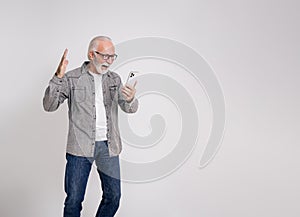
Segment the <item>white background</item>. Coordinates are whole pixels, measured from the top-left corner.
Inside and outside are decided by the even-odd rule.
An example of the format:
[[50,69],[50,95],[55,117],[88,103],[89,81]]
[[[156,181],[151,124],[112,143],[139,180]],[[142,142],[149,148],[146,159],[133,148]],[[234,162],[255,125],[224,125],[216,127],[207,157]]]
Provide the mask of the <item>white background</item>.
[[[143,217],[162,216],[179,217],[183,216],[196,217],[280,217],[284,216],[295,217],[300,216],[300,184],[299,109],[300,29],[299,0],[229,0],[141,1],[58,1],[16,0],[1,4],[0,11],[1,33],[1,84],[0,89],[1,105],[0,142],[1,146],[0,217],[40,217],[62,216],[64,196],[63,181],[65,162],[65,147],[67,128],[67,106],[63,106],[55,113],[45,113],[42,108],[42,97],[49,80],[55,71],[64,48],[69,48],[69,69],[77,67],[86,59],[86,49],[91,38],[97,35],[108,35],[117,43],[144,36],[157,36],[173,39],[188,45],[205,58],[214,70],[222,86],[226,102],[226,130],[221,147],[213,161],[206,168],[197,169],[202,147],[197,147],[187,162],[173,174],[159,181],[141,184],[122,183],[122,200],[117,216]],[[94,216],[101,195],[97,173],[93,170],[88,186],[82,217]]]

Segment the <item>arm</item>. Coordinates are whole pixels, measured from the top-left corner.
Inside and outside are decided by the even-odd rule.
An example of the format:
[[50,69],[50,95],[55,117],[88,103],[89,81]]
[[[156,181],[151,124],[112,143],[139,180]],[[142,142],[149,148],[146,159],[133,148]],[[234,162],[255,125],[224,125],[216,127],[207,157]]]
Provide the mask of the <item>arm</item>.
[[51,79],[47,88],[45,92],[43,100],[43,104],[44,110],[49,112],[57,110],[61,103],[62,104],[66,98],[68,98],[69,94],[69,90],[68,83],[66,76],[60,78],[55,75],[54,75],[52,79]]
[[66,68],[68,64],[68,60],[66,60],[66,58],[68,50],[66,48],[65,50],[55,74],[50,81],[48,86],[45,92],[43,100],[43,106],[45,111],[55,111],[59,106],[69,95],[69,90],[68,83],[67,79],[65,75]]

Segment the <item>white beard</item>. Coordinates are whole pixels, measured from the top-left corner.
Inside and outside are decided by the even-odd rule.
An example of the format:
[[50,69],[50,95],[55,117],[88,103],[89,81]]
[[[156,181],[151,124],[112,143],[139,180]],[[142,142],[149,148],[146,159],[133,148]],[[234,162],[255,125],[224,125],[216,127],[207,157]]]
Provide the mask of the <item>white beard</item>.
[[[93,58],[92,62],[97,72],[97,73],[102,74],[103,72],[103,74],[107,72],[110,65],[107,63],[105,63],[101,64],[94,59]],[[103,71],[102,66],[107,66],[106,69],[105,71],[104,69]]]

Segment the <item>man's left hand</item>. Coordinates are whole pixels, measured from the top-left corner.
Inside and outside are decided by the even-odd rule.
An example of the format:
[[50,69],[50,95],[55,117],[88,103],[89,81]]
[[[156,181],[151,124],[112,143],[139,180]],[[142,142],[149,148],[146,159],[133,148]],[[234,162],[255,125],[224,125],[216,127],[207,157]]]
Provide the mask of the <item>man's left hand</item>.
[[134,99],[136,91],[135,87],[137,82],[136,80],[133,85],[133,86],[127,84],[121,88],[123,89],[121,90],[124,97],[126,101],[127,102],[129,103]]

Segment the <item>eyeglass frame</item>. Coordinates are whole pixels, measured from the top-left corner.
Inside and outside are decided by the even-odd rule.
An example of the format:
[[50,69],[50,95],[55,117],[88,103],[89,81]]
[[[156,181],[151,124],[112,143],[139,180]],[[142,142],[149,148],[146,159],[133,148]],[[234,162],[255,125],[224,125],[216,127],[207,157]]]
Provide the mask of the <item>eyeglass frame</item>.
[[111,58],[113,61],[117,59],[118,55],[116,54],[110,55],[108,54],[104,54],[98,51],[96,51],[94,50],[95,53],[101,56],[102,56],[103,60],[109,60]]

